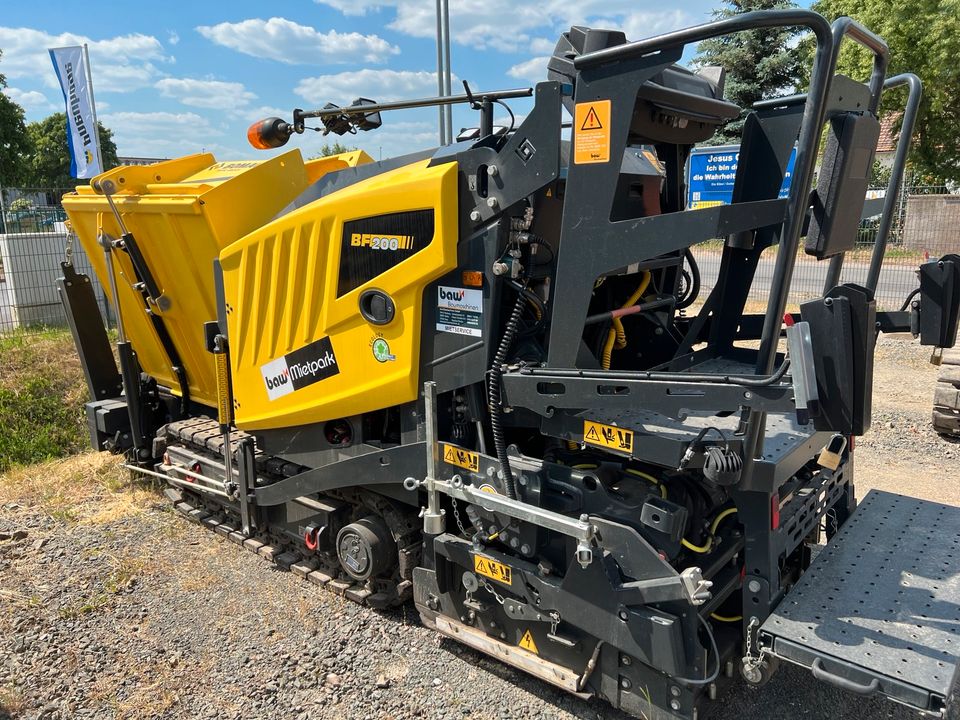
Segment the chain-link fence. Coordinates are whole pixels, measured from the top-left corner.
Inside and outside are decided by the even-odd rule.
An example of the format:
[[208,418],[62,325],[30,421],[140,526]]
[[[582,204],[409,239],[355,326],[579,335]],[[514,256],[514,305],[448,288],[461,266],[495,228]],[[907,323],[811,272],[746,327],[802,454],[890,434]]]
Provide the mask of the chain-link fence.
[[[15,331],[26,332],[49,326],[64,326],[66,322],[54,284],[70,237],[60,199],[66,190],[5,188],[1,190],[3,211],[0,215],[0,333]],[[926,259],[952,252],[960,254],[960,195],[950,194],[942,187],[915,186],[905,188],[899,198],[877,291],[878,308],[895,311],[918,284],[916,273],[918,265]],[[828,262],[819,262],[802,252],[798,254],[790,298],[792,303],[819,296],[823,290]],[[865,282],[879,220],[875,217],[862,221],[857,246],[845,259],[842,282]],[[720,266],[722,243],[699,245],[695,252],[702,274],[705,295],[715,282]],[[751,301],[765,302],[770,292],[777,246],[766,251],[760,262],[750,296]],[[73,258],[78,270],[91,276],[107,324],[113,320],[106,296],[81,247],[73,243]],[[871,191],[871,197],[878,197],[883,191]]]

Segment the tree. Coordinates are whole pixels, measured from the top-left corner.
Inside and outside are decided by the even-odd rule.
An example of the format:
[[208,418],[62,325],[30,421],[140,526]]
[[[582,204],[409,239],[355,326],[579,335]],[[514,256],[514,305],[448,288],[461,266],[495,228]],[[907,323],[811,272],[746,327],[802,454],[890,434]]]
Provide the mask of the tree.
[[[945,181],[960,182],[960,63],[960,0],[822,0],[818,0],[812,7],[831,20],[844,14],[852,17],[885,39],[890,49],[888,76],[904,72],[914,72],[923,82],[923,95],[917,119],[910,157],[910,170],[918,181],[941,184]],[[873,57],[855,43],[847,41],[841,54],[838,70],[858,80],[869,79]],[[901,112],[904,100],[903,92],[885,94],[881,107],[881,112]]]
[[[25,182],[31,187],[64,189],[78,185],[78,180],[70,176],[70,157],[67,142],[66,114],[61,112],[49,116],[41,121],[29,123],[26,128],[32,151],[27,166]],[[112,132],[98,122],[100,148],[105,171],[118,166],[116,146],[112,139]]]
[[25,117],[23,108],[13,101],[1,91],[7,86],[5,75],[0,74],[0,186],[7,186],[18,185],[23,181],[25,161],[30,149],[29,142],[25,126]]
[[[747,110],[755,101],[792,91],[797,84],[801,70],[800,64],[801,56],[792,42],[798,31],[792,28],[768,28],[748,31],[723,37],[710,39],[700,43],[694,65],[698,67],[718,65],[726,69],[725,98]],[[719,20],[750,11],[789,8],[796,6],[788,0],[722,0],[729,6],[713,11],[714,18]],[[742,117],[727,124],[717,132],[711,142],[715,144],[740,142],[743,123]]]
[[332,146],[326,143],[322,146],[317,154],[311,156],[309,159],[314,159],[350,152],[356,150],[357,148],[343,145],[336,140]]

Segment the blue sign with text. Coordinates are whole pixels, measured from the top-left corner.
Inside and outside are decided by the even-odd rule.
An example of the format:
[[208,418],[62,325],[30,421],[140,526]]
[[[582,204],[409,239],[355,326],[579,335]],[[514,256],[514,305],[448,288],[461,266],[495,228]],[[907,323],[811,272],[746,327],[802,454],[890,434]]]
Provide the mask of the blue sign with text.
[[[739,156],[739,145],[705,147],[693,149],[688,162],[688,209],[695,209],[731,203]],[[785,175],[779,194],[780,199],[786,197],[789,191],[796,155],[795,147],[789,158]]]

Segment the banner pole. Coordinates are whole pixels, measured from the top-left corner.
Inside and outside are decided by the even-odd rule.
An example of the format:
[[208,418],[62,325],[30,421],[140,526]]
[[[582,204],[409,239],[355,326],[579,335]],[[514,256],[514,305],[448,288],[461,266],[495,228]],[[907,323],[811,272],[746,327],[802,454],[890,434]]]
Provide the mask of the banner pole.
[[94,88],[92,78],[92,70],[89,58],[88,47],[84,42],[83,48],[88,88],[89,88],[91,112],[93,119],[98,166],[103,173],[106,169],[103,162],[100,144],[99,122],[97,116],[94,93]]

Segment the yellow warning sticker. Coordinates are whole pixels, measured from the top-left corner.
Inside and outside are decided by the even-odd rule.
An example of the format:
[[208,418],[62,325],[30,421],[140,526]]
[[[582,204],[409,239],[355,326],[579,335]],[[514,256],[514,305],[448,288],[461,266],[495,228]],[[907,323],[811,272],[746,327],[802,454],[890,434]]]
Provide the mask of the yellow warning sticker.
[[539,651],[530,631],[528,628],[523,635],[519,643],[519,647],[538,655]]
[[512,571],[510,567],[506,565],[478,555],[474,555],[474,563],[475,571],[484,576],[506,585],[512,585]]
[[444,444],[442,457],[445,462],[477,473],[479,469],[479,454],[448,444]]
[[604,163],[610,161],[610,138],[611,100],[601,100],[576,104],[574,122],[574,164]]
[[628,429],[620,428],[591,421],[585,420],[583,430],[584,442],[589,444],[624,453],[631,453],[633,448],[633,431]]

